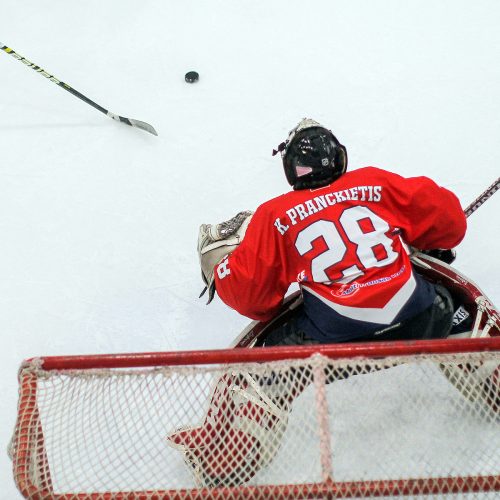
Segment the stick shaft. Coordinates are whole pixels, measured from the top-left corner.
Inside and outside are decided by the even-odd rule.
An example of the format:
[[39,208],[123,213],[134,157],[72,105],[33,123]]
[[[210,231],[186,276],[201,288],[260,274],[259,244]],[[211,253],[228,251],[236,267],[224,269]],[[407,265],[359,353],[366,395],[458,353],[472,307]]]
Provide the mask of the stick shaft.
[[474,212],[488,199],[498,190],[500,189],[500,178],[497,178],[495,182],[490,186],[482,193],[464,210],[466,217],[468,217]]
[[84,95],[66,83],[60,80],[39,66],[33,63],[9,47],[0,42],[0,49],[34,70],[49,80],[53,82],[76,97],[113,119],[134,127],[140,128],[153,134],[153,135],[157,135],[155,129],[150,125],[141,121],[127,118],[113,113]]

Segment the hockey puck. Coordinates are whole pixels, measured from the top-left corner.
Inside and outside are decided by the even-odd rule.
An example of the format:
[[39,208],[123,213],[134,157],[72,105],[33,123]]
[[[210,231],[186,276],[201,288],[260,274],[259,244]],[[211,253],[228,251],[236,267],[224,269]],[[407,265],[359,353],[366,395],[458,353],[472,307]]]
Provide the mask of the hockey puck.
[[189,83],[193,83],[199,80],[199,74],[195,71],[189,71],[185,76],[185,81]]

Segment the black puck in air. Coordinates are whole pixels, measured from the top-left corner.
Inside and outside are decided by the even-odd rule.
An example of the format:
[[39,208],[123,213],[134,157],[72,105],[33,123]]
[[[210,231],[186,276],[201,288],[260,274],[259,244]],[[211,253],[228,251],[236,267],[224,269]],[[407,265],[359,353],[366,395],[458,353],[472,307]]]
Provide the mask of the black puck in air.
[[189,83],[193,83],[199,80],[199,74],[195,71],[189,71],[185,76],[185,81]]

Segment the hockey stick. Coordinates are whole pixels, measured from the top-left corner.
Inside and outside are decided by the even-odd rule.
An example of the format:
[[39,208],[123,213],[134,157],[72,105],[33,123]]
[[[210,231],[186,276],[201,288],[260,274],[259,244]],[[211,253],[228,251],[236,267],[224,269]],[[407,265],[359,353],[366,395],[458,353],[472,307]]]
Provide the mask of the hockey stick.
[[67,84],[59,80],[40,67],[36,65],[17,53],[12,49],[0,42],[0,49],[9,54],[27,66],[30,67],[43,76],[72,94],[101,112],[105,114],[114,120],[119,121],[126,124],[146,131],[156,136],[158,135],[155,129],[149,124],[142,121],[120,116],[115,114],[96,103]]
[[497,178],[495,182],[490,186],[470,204],[464,211],[467,218],[474,212],[488,199],[498,190],[500,189],[500,178]]

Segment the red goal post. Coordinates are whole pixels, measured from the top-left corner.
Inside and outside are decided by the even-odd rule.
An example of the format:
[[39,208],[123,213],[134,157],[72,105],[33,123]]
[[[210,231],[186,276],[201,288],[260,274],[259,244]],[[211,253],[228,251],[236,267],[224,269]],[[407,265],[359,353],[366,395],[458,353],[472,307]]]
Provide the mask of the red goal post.
[[[24,497],[34,499],[78,499],[249,498],[284,498],[355,497],[500,491],[500,337],[466,339],[222,350],[34,358],[24,362],[20,369],[18,417],[10,450],[15,481]],[[210,440],[195,443],[188,454],[170,438],[182,427],[196,428],[208,418],[218,397],[216,417],[224,414],[225,427],[210,426]],[[255,425],[232,431],[227,415],[241,404],[258,408],[246,420],[265,418],[257,424],[273,431],[256,433]],[[242,468],[236,456],[250,441],[259,447],[259,457],[250,449]],[[269,393],[272,383],[295,395],[283,405],[283,394]],[[208,478],[207,470],[218,471],[217,481]],[[228,393],[240,403],[228,402]]]

